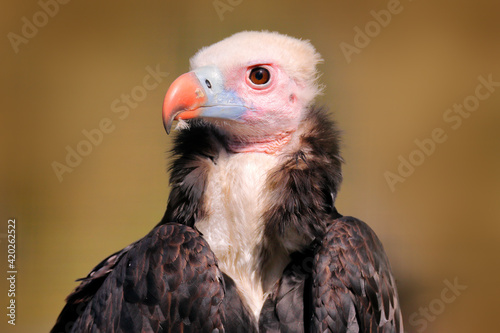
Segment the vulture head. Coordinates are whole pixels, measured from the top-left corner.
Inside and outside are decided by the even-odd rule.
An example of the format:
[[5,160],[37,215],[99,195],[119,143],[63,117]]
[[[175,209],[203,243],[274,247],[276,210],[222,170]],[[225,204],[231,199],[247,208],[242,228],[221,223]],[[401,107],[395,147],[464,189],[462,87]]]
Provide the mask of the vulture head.
[[253,32],[245,31],[233,35],[213,45],[203,48],[190,59],[191,71],[180,76],[171,85],[166,95],[163,106],[163,118],[165,129],[169,134],[173,120],[186,120],[194,118],[201,118],[219,128],[228,136],[231,147],[236,152],[260,152],[273,153],[288,142],[306,113],[307,107],[321,90],[317,82],[316,64],[321,61],[321,57],[309,42],[272,32]]

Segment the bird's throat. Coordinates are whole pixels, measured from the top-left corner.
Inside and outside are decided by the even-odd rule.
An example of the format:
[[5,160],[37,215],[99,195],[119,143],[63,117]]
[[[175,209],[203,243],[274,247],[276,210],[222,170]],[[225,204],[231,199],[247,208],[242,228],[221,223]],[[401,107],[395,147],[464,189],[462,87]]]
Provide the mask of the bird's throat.
[[253,136],[233,136],[229,142],[228,146],[231,151],[237,153],[242,153],[257,152],[269,154],[276,154],[281,151],[283,147],[287,145],[290,141],[294,132],[293,130],[289,131],[283,131],[276,134],[271,135]]

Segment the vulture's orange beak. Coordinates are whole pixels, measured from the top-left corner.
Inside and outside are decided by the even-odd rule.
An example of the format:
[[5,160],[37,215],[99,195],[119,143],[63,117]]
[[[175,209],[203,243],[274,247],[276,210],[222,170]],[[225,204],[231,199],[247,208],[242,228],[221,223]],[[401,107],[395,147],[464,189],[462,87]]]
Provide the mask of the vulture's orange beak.
[[189,72],[178,77],[171,85],[166,94],[163,105],[163,120],[166,131],[169,133],[173,120],[184,119],[189,119],[197,117],[200,113],[200,107],[206,103],[207,97],[204,90],[195,74],[193,72]]

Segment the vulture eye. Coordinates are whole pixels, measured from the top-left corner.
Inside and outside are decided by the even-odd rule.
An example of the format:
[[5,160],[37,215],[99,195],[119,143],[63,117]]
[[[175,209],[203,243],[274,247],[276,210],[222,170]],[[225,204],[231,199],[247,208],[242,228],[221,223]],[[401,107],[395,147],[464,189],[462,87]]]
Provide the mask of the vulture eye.
[[269,82],[270,78],[270,74],[268,70],[266,68],[262,67],[256,67],[251,70],[249,78],[252,83],[256,85],[263,85]]
[[212,88],[211,82],[207,79],[205,81],[207,87],[210,89]]

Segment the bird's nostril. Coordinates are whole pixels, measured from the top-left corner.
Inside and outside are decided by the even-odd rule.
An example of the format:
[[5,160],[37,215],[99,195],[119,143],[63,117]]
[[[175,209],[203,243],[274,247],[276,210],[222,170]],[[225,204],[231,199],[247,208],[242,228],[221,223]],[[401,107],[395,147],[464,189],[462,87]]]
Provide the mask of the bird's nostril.
[[205,82],[208,88],[210,89],[212,87],[211,82],[207,79],[206,78]]

